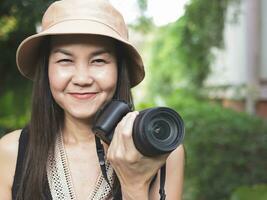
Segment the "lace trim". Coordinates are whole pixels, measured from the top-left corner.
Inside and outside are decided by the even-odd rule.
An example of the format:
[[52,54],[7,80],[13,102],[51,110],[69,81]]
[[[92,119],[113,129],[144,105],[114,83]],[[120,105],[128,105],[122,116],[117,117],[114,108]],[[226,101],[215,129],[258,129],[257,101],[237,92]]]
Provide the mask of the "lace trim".
[[[68,161],[66,152],[64,147],[63,138],[61,134],[56,139],[55,151],[54,155],[50,154],[48,158],[47,167],[47,175],[50,189],[53,200],[77,200],[72,182],[72,179],[69,167],[68,166]],[[95,184],[94,189],[90,193],[88,200],[103,200],[112,199],[111,194],[111,190],[108,184],[105,180],[102,174],[100,174]],[[113,184],[114,175],[113,170],[109,163],[106,163],[107,172],[108,178],[111,184]]]

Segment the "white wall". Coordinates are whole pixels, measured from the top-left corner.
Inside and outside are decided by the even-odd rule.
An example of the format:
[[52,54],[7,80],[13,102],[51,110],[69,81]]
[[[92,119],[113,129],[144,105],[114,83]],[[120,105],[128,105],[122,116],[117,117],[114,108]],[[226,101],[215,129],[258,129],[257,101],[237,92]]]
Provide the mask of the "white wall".
[[[235,24],[230,22],[233,12],[234,8],[230,8],[228,11],[228,21],[225,26],[224,34],[225,42],[225,47],[223,50],[213,49],[216,58],[212,66],[212,73],[208,79],[206,84],[213,85],[235,85],[244,84],[246,81],[246,33],[245,10],[245,6],[246,0],[242,0],[241,11],[238,19],[238,23]],[[261,33],[260,66],[259,75],[262,80],[267,80],[267,11],[267,0],[261,0]]]
[[244,4],[242,4],[239,15],[238,20],[235,24],[233,21],[233,12],[235,12],[236,8],[228,8],[227,20],[224,31],[225,44],[225,48],[223,50],[213,49],[216,58],[214,62],[211,67],[212,69],[212,73],[209,77],[207,81],[207,85],[240,85],[245,83],[246,79],[246,42],[245,33],[246,29],[245,22],[245,9]]
[[[210,94],[215,97],[238,98],[245,98],[249,103],[249,97],[257,99],[267,100],[267,85],[260,82],[262,80],[267,82],[267,4],[267,0],[254,0],[260,3],[259,12],[249,12],[252,5],[255,5],[252,0],[242,0],[238,22],[234,24],[229,22],[231,18],[234,8],[229,8],[228,13],[228,21],[225,26],[224,35],[225,43],[225,47],[223,50],[213,49],[215,59],[211,67],[212,72],[206,82],[206,86],[232,86],[226,90],[215,90],[215,93]],[[259,27],[257,25],[257,21],[253,22],[253,20],[258,20],[256,14],[260,12],[259,19],[260,17]],[[246,87],[238,87],[246,84]],[[257,41],[256,35],[260,36]],[[248,26],[255,29],[248,29]],[[259,29],[259,33],[255,30]],[[259,45],[254,42],[259,42]],[[256,68],[258,65],[259,69]]]
[[261,16],[262,14],[261,22],[261,26],[262,30],[261,39],[262,43],[261,44],[261,71],[260,75],[261,79],[266,80],[267,80],[267,11],[267,1],[265,0],[261,0]]

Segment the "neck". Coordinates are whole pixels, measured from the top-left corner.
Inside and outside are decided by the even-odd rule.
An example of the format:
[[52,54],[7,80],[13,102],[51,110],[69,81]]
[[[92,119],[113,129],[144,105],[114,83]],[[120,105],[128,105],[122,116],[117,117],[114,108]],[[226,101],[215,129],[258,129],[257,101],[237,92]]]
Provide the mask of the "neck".
[[62,132],[64,140],[64,143],[69,144],[76,144],[81,143],[94,141],[94,135],[92,131],[92,123],[91,123],[87,120],[77,119],[70,116],[66,114],[65,117],[65,121],[64,126]]

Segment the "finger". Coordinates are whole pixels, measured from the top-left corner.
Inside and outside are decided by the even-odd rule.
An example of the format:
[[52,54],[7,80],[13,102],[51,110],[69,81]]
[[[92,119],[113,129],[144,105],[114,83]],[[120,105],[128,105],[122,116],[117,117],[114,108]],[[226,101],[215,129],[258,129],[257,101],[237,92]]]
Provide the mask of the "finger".
[[133,148],[132,133],[132,128],[134,120],[138,114],[138,113],[136,110],[135,112],[131,112],[124,116],[117,126],[114,133],[113,138],[109,147],[108,152],[109,158],[114,157],[112,156],[117,157],[121,152],[126,152],[128,148]]
[[126,123],[128,117],[129,117],[128,113],[127,115],[125,115],[117,125],[114,132],[112,140],[109,146],[108,151],[107,157],[111,159],[110,160],[118,153],[116,152],[120,152],[124,149],[121,149],[124,147],[122,143],[123,143],[122,133],[121,133]]
[[138,111],[132,111],[134,112],[130,112],[125,115],[119,123],[120,124],[122,125],[120,126],[124,126],[129,117],[131,117],[132,114],[138,114]]
[[132,136],[132,132],[134,121],[138,114],[138,113],[139,112],[136,111],[128,113],[126,118],[125,119],[122,129],[122,134],[127,137],[131,137]]

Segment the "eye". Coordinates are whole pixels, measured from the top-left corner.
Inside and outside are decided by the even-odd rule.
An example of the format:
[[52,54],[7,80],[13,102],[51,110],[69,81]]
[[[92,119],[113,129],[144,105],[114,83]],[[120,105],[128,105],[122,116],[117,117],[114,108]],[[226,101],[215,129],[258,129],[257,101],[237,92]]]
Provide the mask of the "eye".
[[70,59],[61,59],[56,62],[58,63],[64,64],[67,63],[71,63],[73,61]]
[[95,59],[91,62],[94,64],[100,65],[105,64],[108,62],[104,59]]

